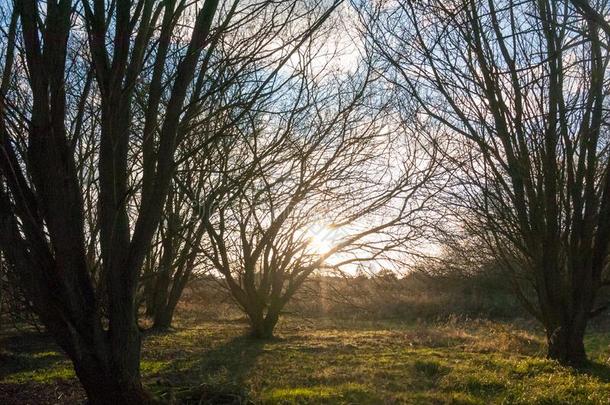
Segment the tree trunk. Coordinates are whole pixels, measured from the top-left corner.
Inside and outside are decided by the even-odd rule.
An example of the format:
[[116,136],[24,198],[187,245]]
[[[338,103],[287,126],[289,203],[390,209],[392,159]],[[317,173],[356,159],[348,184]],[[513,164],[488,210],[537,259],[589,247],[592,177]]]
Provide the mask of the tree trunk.
[[173,309],[166,305],[155,308],[155,310],[152,329],[154,330],[161,331],[168,330],[171,326],[173,318],[173,313],[174,313]]
[[186,272],[176,275],[170,292],[166,294],[167,298],[163,303],[163,305],[156,308],[155,309],[153,329],[162,330],[166,330],[171,327],[175,310],[183,292],[190,275],[192,268],[189,268]]
[[274,330],[277,323],[279,319],[279,311],[274,309],[268,309],[266,315],[263,314],[263,310],[254,312],[253,314],[249,313],[249,317],[251,328],[251,336],[256,339],[270,339],[274,337]]
[[547,357],[551,359],[555,360],[564,365],[575,367],[580,367],[587,364],[587,358],[584,345],[584,335],[586,326],[586,322],[577,322],[567,323],[560,325],[554,328],[547,328],[547,342],[548,346]]
[[271,331],[271,336],[268,330],[266,330],[265,325],[264,308],[247,308],[247,312],[250,324],[250,337],[257,339],[267,339],[271,337],[272,333]]
[[114,404],[119,405],[126,404],[142,405],[155,403],[154,398],[145,391],[141,383],[140,366],[140,337],[137,329],[128,334],[131,336],[130,343],[119,347],[111,344],[111,337],[108,331],[104,330],[101,323],[94,317],[84,320],[77,325],[72,325],[62,322],[52,310],[39,313],[48,330],[71,360],[76,374],[86,392],[89,404]]
[[141,384],[139,376],[125,379],[120,377],[121,373],[113,371],[109,373],[102,373],[95,366],[95,362],[86,362],[82,361],[75,364],[78,376],[87,394],[88,400],[87,405],[146,405],[158,403],[151,395],[144,390]]
[[167,304],[168,298],[168,289],[170,281],[169,276],[163,269],[160,274],[157,275],[157,281],[155,284],[155,291],[153,296],[154,300],[152,304],[151,312],[153,320],[153,329],[162,330],[169,329],[173,315],[173,311],[170,312]]
[[153,324],[152,329],[159,330],[166,330],[170,328],[173,320],[174,312],[188,279],[188,275],[185,276],[182,271],[177,271],[172,281],[168,273],[159,274],[159,279],[156,285],[156,291],[153,314]]
[[250,335],[252,338],[259,339],[265,339],[265,332],[263,326],[263,320],[259,317],[254,317],[250,315],[249,314],[250,331]]
[[273,338],[274,327],[269,325],[263,320],[261,321],[251,322],[251,331],[250,336],[256,339],[264,340]]
[[152,261],[149,255],[147,257],[144,268],[143,275],[144,282],[143,283],[143,298],[145,309],[145,313],[147,317],[152,318],[154,317],[155,305],[154,307],[155,298],[155,294],[156,276],[154,270]]
[[264,330],[265,330],[267,334],[267,338],[272,338],[274,333],[274,330],[276,326],[279,319],[279,311],[271,310],[269,310],[265,318],[264,325]]

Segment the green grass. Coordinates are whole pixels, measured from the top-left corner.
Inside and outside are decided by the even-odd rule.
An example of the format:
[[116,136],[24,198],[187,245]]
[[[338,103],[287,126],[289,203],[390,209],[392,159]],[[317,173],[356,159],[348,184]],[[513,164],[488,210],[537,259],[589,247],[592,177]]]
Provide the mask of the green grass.
[[[592,331],[587,338],[587,348],[593,364],[589,369],[578,372],[545,359],[541,334],[531,327],[520,327],[511,323],[474,322],[439,324],[409,324],[397,322],[355,322],[320,320],[306,326],[301,321],[294,319],[281,323],[276,340],[256,341],[245,337],[246,326],[238,322],[210,322],[197,325],[183,325],[172,333],[148,335],[145,339],[142,370],[147,386],[158,396],[168,401],[187,403],[244,403],[245,399],[255,403],[270,404],[587,404],[610,404],[610,333],[600,330]],[[74,380],[74,374],[68,361],[43,339],[26,344],[33,336],[0,342],[0,375],[3,383],[20,384],[33,380],[43,385],[54,380]]]

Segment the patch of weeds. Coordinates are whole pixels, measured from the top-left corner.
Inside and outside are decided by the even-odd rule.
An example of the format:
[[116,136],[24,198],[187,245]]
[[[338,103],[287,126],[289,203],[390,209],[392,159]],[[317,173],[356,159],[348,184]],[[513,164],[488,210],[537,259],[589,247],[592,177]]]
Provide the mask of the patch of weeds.
[[248,388],[233,379],[227,374],[226,370],[223,370],[207,377],[205,382],[197,385],[164,385],[169,383],[163,380],[158,381],[157,385],[150,388],[158,398],[172,404],[182,404],[186,405],[193,404],[243,405],[252,404]]
[[200,386],[183,390],[175,390],[172,399],[174,403],[177,402],[184,405],[196,404],[225,405],[240,405],[255,404],[249,397],[249,392],[243,387],[224,384],[220,385],[202,384]]
[[333,386],[323,386],[281,388],[277,388],[270,391],[265,394],[262,399],[262,403],[277,404],[376,404],[384,401],[376,395],[367,387],[363,385],[350,383]]
[[36,382],[47,383],[56,380],[69,380],[75,378],[74,370],[70,364],[61,364],[48,368],[43,368],[12,373],[2,380],[3,382],[21,384],[19,383]]
[[413,365],[414,368],[417,373],[431,380],[435,380],[440,378],[448,373],[450,369],[442,365],[438,361],[424,360],[416,360]]
[[516,363],[513,370],[515,374],[523,376],[535,376],[537,375],[554,373],[560,371],[561,367],[558,363],[542,358],[528,358],[519,361]]
[[171,363],[167,361],[149,360],[145,359],[141,361],[141,370],[142,374],[149,375],[156,375],[168,367]]
[[465,385],[465,390],[470,393],[475,394],[479,396],[488,396],[495,395],[499,394],[504,391],[505,387],[503,383],[494,378],[482,378],[479,376],[471,376],[467,378]]
[[422,392],[418,393],[412,393],[405,397],[400,398],[395,403],[418,405],[489,405],[488,402],[476,398],[468,394],[457,392],[450,392],[452,393],[445,392],[441,393],[437,392]]

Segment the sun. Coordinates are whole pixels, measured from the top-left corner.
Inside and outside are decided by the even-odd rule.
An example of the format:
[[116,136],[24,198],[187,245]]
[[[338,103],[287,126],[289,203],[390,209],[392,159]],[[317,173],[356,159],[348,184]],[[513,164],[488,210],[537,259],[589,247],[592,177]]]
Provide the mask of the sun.
[[307,245],[309,250],[316,254],[324,254],[329,252],[334,247],[336,240],[335,234],[335,230],[331,226],[325,225],[317,225],[312,227],[306,232],[308,243],[307,241]]

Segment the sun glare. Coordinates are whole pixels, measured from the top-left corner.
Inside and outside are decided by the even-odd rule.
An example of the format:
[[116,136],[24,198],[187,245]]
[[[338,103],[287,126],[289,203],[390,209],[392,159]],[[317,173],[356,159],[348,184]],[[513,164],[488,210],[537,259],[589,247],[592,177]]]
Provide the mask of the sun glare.
[[335,230],[329,226],[325,225],[318,225],[320,226],[315,226],[309,229],[307,233],[308,242],[308,246],[311,251],[316,254],[323,254],[327,253],[334,247],[335,239]]

